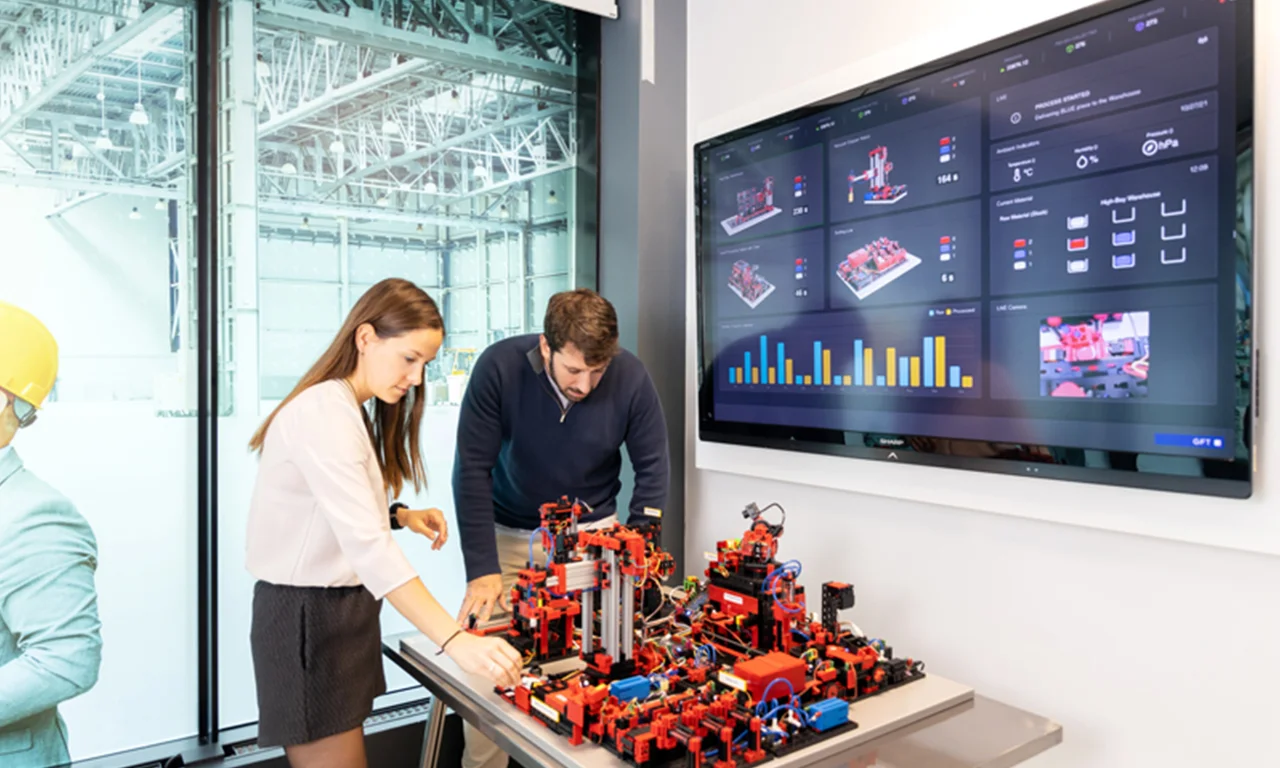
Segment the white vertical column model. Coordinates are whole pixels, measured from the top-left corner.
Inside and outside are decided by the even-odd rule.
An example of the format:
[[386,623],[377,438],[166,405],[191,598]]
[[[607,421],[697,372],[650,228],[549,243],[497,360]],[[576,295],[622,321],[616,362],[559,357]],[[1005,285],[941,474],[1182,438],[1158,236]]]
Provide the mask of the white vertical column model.
[[257,157],[256,63],[254,27],[255,3],[251,0],[232,0],[223,5],[225,50],[221,54],[225,87],[221,97],[220,112],[226,115],[219,141],[222,159],[220,194],[219,259],[223,281],[220,287],[220,306],[225,320],[220,331],[224,334],[222,367],[230,371],[234,414],[254,418],[259,415],[259,311],[257,193],[256,189]]
[[583,657],[589,659],[594,650],[594,626],[593,622],[595,593],[590,587],[581,592],[581,647]]
[[620,576],[617,558],[617,553],[610,549],[604,549],[604,557],[608,570],[608,590],[602,590],[601,617],[602,651],[615,662],[619,660],[618,651],[619,618],[618,613],[619,606],[618,595]]
[[627,575],[622,578],[620,586],[621,598],[621,635],[619,647],[620,655],[614,658],[620,660],[629,660],[633,657],[634,639],[634,623],[635,611],[634,598],[636,585],[634,576]]

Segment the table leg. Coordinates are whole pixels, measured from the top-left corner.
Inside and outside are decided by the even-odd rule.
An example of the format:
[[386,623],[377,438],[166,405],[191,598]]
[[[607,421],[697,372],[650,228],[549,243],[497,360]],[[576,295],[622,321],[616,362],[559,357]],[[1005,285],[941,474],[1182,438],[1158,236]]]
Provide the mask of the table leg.
[[430,700],[428,714],[424,727],[424,734],[420,764],[420,768],[435,768],[437,764],[443,735],[447,708],[444,703],[433,695]]

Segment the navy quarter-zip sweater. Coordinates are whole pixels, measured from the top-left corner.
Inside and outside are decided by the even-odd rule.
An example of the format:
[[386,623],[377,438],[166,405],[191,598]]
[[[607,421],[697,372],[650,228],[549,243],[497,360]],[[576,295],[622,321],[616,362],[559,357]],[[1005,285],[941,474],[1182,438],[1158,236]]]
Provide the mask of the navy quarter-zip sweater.
[[614,358],[596,388],[580,402],[563,407],[544,366],[537,333],[504,339],[488,347],[475,363],[461,407],[453,479],[455,507],[468,581],[500,572],[493,523],[533,531],[540,523],[539,506],[565,496],[585,502],[595,510],[584,523],[616,513],[620,488],[621,447],[625,444],[636,477],[629,509],[635,515],[647,507],[664,508],[669,490],[669,459],[666,424],[658,395],[644,366],[634,354],[623,350]]

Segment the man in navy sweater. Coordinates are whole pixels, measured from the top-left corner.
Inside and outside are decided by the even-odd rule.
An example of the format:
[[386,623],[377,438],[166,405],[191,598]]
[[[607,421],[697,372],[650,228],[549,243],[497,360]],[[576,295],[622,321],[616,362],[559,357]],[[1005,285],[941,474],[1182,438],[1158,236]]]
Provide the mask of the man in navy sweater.
[[[458,619],[461,624],[470,614],[485,622],[496,607],[509,610],[509,593],[518,570],[526,566],[531,534],[540,524],[539,507],[564,495],[585,502],[595,511],[582,519],[585,527],[606,526],[616,520],[623,444],[635,471],[635,483],[629,509],[634,516],[648,507],[663,509],[669,490],[669,462],[666,423],[658,395],[644,366],[634,354],[619,348],[616,312],[610,303],[591,290],[581,289],[553,295],[546,310],[543,333],[517,336],[494,343],[477,360],[461,407],[453,481],[457,521],[469,585]],[[508,765],[506,756],[485,736],[465,722],[463,768],[495,768]],[[541,547],[535,544],[535,557],[542,557]]]
[[665,419],[659,398],[645,367],[633,353],[619,348],[616,312],[611,304],[593,291],[580,289],[554,295],[547,305],[543,333],[507,338],[488,347],[476,362],[461,406],[453,486],[458,525],[469,584],[458,621],[472,614],[485,622],[495,607],[509,608],[507,597],[517,571],[526,566],[530,533],[539,526],[539,506],[563,496],[583,501],[595,511],[582,522],[603,525],[616,520],[623,444],[636,474],[629,508],[632,515],[665,505],[669,488],[669,455]]

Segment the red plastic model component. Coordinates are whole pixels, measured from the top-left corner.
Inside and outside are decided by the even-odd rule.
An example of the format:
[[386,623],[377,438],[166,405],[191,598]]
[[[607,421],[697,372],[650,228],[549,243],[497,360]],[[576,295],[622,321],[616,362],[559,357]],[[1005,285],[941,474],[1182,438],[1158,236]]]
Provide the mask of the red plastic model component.
[[800,691],[805,688],[806,666],[803,661],[786,653],[772,652],[761,656],[743,661],[738,661],[734,667],[734,674],[743,679],[752,698],[757,701],[762,700],[769,685],[780,678],[790,685],[789,689],[779,684],[770,691],[770,698],[785,698],[789,691]]
[[767,523],[753,504],[743,514],[753,522],[741,538],[720,542],[704,578],[688,577],[681,591],[659,592],[658,585],[672,574],[673,560],[660,547],[660,512],[594,530],[580,530],[577,520],[590,509],[564,499],[542,507],[542,528],[530,538],[543,549],[521,573],[512,594],[516,606],[509,624],[495,629],[472,629],[479,633],[501,632],[525,655],[526,673],[521,685],[499,692],[509,702],[576,746],[590,740],[637,766],[739,768],[765,762],[857,726],[824,721],[819,731],[812,708],[829,699],[854,700],[923,678],[921,663],[894,657],[890,646],[867,638],[838,619],[838,612],[853,607],[853,585],[832,581],[822,585],[822,622],[809,619],[799,562],[776,560],[783,525]]

